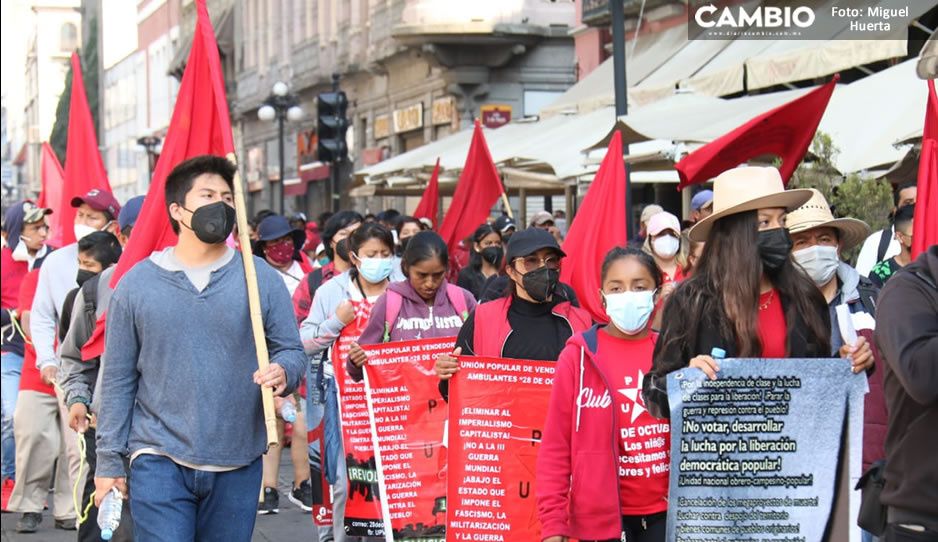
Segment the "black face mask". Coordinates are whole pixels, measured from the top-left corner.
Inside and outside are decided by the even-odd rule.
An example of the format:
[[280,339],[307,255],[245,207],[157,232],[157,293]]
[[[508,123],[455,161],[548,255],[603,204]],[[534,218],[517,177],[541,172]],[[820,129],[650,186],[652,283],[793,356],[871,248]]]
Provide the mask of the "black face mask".
[[77,273],[76,281],[79,287],[83,286],[84,283],[98,274],[98,273],[83,269],[79,269]]
[[526,273],[522,278],[522,285],[524,289],[535,302],[544,303],[551,297],[559,282],[559,270],[548,269],[546,266]]
[[220,201],[199,208],[192,212],[191,223],[189,227],[204,244],[216,244],[224,242],[231,233],[236,221],[236,212],[234,208],[224,202]]
[[758,241],[758,249],[761,261],[766,272],[771,273],[777,272],[784,264],[789,257],[793,244],[788,232],[785,228],[773,228],[775,229],[764,230],[759,232]]
[[500,266],[504,253],[504,249],[500,246],[491,246],[483,249],[480,254],[483,260],[496,267]]
[[335,251],[335,255],[344,262],[350,262],[349,245],[348,238],[340,240],[336,244]]

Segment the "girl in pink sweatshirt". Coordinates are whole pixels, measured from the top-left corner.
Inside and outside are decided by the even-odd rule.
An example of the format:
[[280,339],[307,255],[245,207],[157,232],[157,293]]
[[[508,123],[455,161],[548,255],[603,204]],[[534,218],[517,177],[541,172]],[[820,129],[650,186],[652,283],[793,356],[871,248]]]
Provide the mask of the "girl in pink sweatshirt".
[[634,248],[615,248],[607,254],[602,267],[602,299],[610,324],[593,328],[570,339],[558,360],[543,440],[537,461],[537,505],[544,542],[565,542],[570,538],[586,541],[624,540],[640,542],[664,542],[665,536],[670,454],[669,423],[652,417],[645,409],[641,395],[642,378],[651,368],[656,335],[650,330],[649,321],[661,282],[660,272],[650,256]]

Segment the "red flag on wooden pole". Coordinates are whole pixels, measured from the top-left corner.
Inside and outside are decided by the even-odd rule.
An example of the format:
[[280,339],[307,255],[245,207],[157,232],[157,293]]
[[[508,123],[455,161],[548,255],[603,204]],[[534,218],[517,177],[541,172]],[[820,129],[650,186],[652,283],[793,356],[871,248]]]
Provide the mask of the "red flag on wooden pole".
[[[110,285],[115,288],[121,276],[138,262],[151,254],[175,243],[177,238],[169,222],[165,202],[165,185],[168,175],[177,164],[196,156],[210,154],[224,156],[234,151],[233,139],[223,77],[216,39],[204,0],[197,0],[197,21],[192,46],[180,86],[170,125],[147,193],[132,235],[118,263]],[[104,348],[104,317],[97,321],[94,333],[82,349],[83,360],[100,356]]]
[[625,247],[628,241],[626,227],[626,180],[621,133],[616,130],[608,147],[607,152],[571,225],[562,248],[566,254],[561,272],[561,281],[573,287],[583,308],[589,311],[595,321],[609,322],[597,293],[601,290],[600,273],[603,259],[608,251],[617,246]]
[[116,285],[119,278],[137,262],[147,257],[153,252],[174,244],[178,238],[171,228],[166,209],[164,189],[167,177],[174,167],[187,159],[206,154],[224,156],[234,151],[232,132],[222,70],[214,31],[204,1],[197,1],[197,22],[192,45],[179,89],[173,114],[161,152],[133,234],[120,259],[111,284]]
[[439,190],[438,181],[440,165],[440,160],[438,158],[427,186],[418,205],[413,214],[414,218],[428,218],[432,223],[435,228],[438,224],[439,196]]
[[917,183],[917,196],[914,215],[911,254],[913,259],[926,250],[933,244],[938,244],[938,98],[933,80],[928,80],[929,94],[926,111]]
[[476,120],[473,135],[463,170],[460,175],[452,201],[441,226],[439,233],[446,243],[451,253],[456,249],[460,241],[468,236],[481,224],[486,221],[492,208],[504,191],[499,174],[492,159],[483,134],[480,122]]
[[47,217],[49,232],[46,243],[54,247],[59,248],[65,245],[63,240],[61,214],[62,194],[64,187],[64,171],[57,157],[48,142],[43,142],[41,156],[41,191],[37,203],[39,207],[52,209],[53,213]]
[[69,103],[69,117],[63,187],[59,207],[55,210],[61,234],[61,246],[68,245],[76,241],[72,226],[77,210],[70,203],[74,197],[83,196],[93,189],[111,191],[99,149],[92,115],[88,103],[82,73],[81,62],[76,52],[71,55],[72,78],[71,91]]
[[726,134],[691,153],[675,165],[680,177],[679,190],[687,186],[705,182],[753,158],[768,154],[779,156],[783,160],[779,170],[786,184],[808,150],[838,80],[839,76],[835,75],[830,82],[798,98],[754,118]]

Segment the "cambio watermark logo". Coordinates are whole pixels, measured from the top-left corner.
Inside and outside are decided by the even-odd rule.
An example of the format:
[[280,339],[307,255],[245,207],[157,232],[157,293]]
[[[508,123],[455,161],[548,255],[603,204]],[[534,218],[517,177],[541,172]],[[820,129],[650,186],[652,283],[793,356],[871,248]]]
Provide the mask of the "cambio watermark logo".
[[802,28],[809,28],[815,22],[815,13],[810,7],[804,6],[793,8],[789,7],[757,6],[750,11],[744,6],[739,6],[735,8],[736,13],[732,8],[717,8],[714,4],[698,7],[695,16],[696,23],[704,28],[725,27],[734,29],[751,28],[760,28],[769,29],[797,27]]
[[879,0],[865,7],[848,7],[830,3],[820,7],[823,2],[807,0],[765,0],[760,2],[740,0],[690,0],[687,15],[689,39],[717,40],[732,39],[761,40],[904,39],[902,32],[913,19],[926,11],[929,6],[922,0]]

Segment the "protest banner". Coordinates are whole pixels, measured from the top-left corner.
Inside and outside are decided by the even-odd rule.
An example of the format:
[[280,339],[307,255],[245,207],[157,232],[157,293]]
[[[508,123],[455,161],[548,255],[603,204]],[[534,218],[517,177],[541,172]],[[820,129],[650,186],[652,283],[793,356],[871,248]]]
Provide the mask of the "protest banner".
[[433,370],[436,354],[452,352],[455,337],[386,343],[363,347],[368,354],[368,362],[364,368],[369,410],[372,422],[372,436],[384,504],[385,540],[401,541],[442,542],[445,538],[446,496],[445,472],[446,456],[444,437],[447,409],[439,390],[439,379]]
[[337,355],[332,356],[338,390],[338,400],[348,481],[344,525],[345,534],[352,536],[384,537],[384,528],[382,518],[377,468],[371,436],[371,428],[364,382],[353,381],[346,369],[346,362],[352,344],[357,341],[367,323],[372,307],[367,301],[352,301],[355,319],[344,328],[333,347]]
[[700,370],[688,368],[668,374],[668,392],[671,409],[671,469],[667,540],[720,542],[744,539],[813,542],[831,539],[832,532],[839,529],[847,540],[847,513],[833,514],[834,507],[845,510],[850,497],[845,472],[859,469],[861,446],[862,404],[867,388],[865,375],[852,374],[849,363],[841,359],[734,359],[722,361],[718,378],[710,381]]
[[555,364],[551,362],[460,356],[460,371],[449,382],[449,432],[447,496],[448,511],[446,540],[450,542],[480,540],[502,541],[511,540],[540,540],[540,523],[537,517],[535,495],[535,464],[549,402]]

